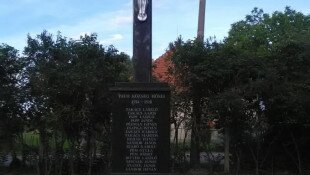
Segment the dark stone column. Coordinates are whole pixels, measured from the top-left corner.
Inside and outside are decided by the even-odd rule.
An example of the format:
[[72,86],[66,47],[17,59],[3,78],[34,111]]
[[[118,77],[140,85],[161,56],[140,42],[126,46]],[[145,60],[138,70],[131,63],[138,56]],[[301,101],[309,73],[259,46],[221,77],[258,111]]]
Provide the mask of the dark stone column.
[[147,19],[144,21],[140,21],[137,17],[139,13],[138,2],[138,0],[134,0],[133,25],[133,53],[134,73],[134,77],[136,82],[151,82],[152,59],[152,0],[148,0],[147,8],[146,9]]

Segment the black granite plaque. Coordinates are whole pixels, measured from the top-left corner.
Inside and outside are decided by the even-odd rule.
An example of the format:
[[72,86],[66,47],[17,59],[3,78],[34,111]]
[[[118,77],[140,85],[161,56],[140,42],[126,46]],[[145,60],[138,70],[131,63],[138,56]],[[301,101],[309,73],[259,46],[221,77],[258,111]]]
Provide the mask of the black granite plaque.
[[164,84],[152,83],[118,83],[115,87],[111,89],[115,95],[113,106],[112,119],[112,174],[153,174],[153,175],[169,173],[170,167],[170,124],[169,120],[170,110],[170,91],[168,86]]

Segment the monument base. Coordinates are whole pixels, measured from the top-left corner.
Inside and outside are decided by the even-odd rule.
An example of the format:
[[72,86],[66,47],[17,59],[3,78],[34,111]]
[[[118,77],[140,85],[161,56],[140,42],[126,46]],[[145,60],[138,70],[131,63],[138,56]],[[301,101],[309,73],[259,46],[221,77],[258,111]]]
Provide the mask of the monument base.
[[168,84],[154,83],[118,83],[111,90],[114,94],[112,112],[112,175],[168,175],[170,172],[170,90]]

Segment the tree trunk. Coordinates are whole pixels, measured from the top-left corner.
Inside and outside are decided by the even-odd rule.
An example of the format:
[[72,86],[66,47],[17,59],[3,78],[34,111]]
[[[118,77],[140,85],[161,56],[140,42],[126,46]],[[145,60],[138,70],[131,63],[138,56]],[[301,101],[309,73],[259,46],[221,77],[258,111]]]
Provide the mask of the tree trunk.
[[197,132],[194,126],[193,126],[191,135],[191,139],[190,156],[190,164],[191,168],[198,168],[199,164],[199,160],[198,156],[199,158],[198,151],[199,153],[197,146],[199,141],[196,140],[196,136],[195,136]]
[[54,168],[53,172],[58,175],[61,175],[62,173],[63,156],[64,156],[63,146],[65,142],[65,140],[61,134],[58,135],[57,131],[55,131],[54,136],[54,146],[55,148],[53,156],[54,158]]
[[302,175],[303,174],[301,162],[301,158],[299,148],[297,144],[296,140],[292,132],[290,134],[293,142],[297,157],[298,165],[298,167],[299,175]]
[[88,175],[91,175],[92,173],[92,169],[94,154],[94,147],[95,143],[94,143],[95,141],[92,133],[94,132],[90,131],[91,132],[89,136],[88,143],[88,161],[89,159],[88,166]]
[[224,155],[225,153],[224,158],[224,171],[225,173],[229,173],[230,171],[230,153],[229,149],[230,139],[230,132],[228,127],[226,127],[225,130],[225,151]]
[[236,145],[235,148],[235,152],[237,160],[236,167],[236,175],[239,175],[240,173],[240,156],[239,151]]
[[200,163],[200,147],[199,149],[200,144],[199,133],[200,129],[199,129],[201,117],[201,101],[200,94],[195,94],[193,100],[193,106],[192,125],[191,140],[190,159],[190,166],[195,169],[199,167]]
[[273,149],[273,145],[275,141],[276,137],[276,135],[271,142],[269,144],[266,152],[265,153],[264,159],[263,157],[260,163],[260,169],[262,169],[264,165],[264,164],[268,159],[266,158],[268,158],[270,153],[272,153]]
[[177,122],[175,119],[174,122],[173,121],[175,131],[174,132],[174,138],[175,142],[174,149],[174,154],[173,152],[174,160],[172,166],[173,171],[175,168],[175,164],[174,164],[178,159],[177,157],[179,153],[179,149],[177,148],[179,148],[178,139],[178,127]]
[[69,175],[73,175],[75,174],[74,169],[74,154],[75,150],[74,146],[75,142],[73,141],[72,140],[70,144],[70,148],[69,163]]
[[254,152],[251,146],[249,145],[248,144],[252,157],[255,164],[255,174],[258,175],[259,175],[259,168],[258,164],[259,164],[258,160],[257,147],[256,150],[256,155]]
[[185,130],[184,134],[183,145],[184,148],[186,145],[186,140],[188,136],[188,129],[183,129]]
[[178,126],[177,122],[174,123],[175,127],[175,147],[177,150],[178,146],[178,137],[179,131],[178,133],[179,125]]
[[274,175],[274,154],[272,154],[272,161],[271,159],[272,163],[271,161],[271,167],[272,175]]
[[26,150],[25,149],[26,145],[24,141],[23,134],[20,134],[19,137],[18,137],[21,143],[21,149],[22,163],[22,167],[26,167]]
[[40,175],[48,175],[48,151],[48,141],[47,134],[44,128],[40,128],[39,131],[40,132],[39,135],[39,155],[38,170]]
[[258,140],[256,143],[256,175],[259,175],[259,150],[260,148]]
[[282,145],[284,149],[287,154],[292,160],[296,167],[298,171],[298,173],[300,173],[298,161],[299,160],[295,160],[295,157],[293,155],[288,149],[284,143],[282,143]]

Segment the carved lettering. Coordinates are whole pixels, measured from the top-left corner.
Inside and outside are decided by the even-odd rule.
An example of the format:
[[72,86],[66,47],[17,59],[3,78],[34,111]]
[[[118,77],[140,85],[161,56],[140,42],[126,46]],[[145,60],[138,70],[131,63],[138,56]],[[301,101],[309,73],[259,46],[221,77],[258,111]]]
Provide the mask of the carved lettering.
[[[159,130],[160,126],[159,123],[161,119],[162,115],[162,99],[167,99],[165,93],[157,92],[137,92],[127,93],[121,92],[117,94],[117,98],[121,101],[121,105],[123,105],[123,108],[120,108],[122,114],[119,119],[124,119],[117,125],[126,127],[122,130],[124,138],[120,144],[124,144],[125,151],[123,151],[124,157],[125,165],[123,170],[127,173],[135,174],[136,173],[156,173],[159,171],[158,167],[161,163],[158,159],[158,152],[163,148],[159,148],[161,141],[160,142]],[[114,161],[115,165],[117,165],[118,161]],[[169,104],[164,101],[164,105]]]
[[[126,125],[125,133],[126,139],[126,148],[128,149],[129,155],[126,156],[126,171],[133,172],[141,171],[156,172],[157,156],[154,157],[154,152],[158,139],[158,130],[157,123],[153,120],[155,119],[159,109],[156,107],[143,107],[145,108],[134,107],[134,105],[142,103],[151,105],[153,101],[149,98],[166,98],[162,95],[158,94],[132,94],[130,95],[132,107],[126,108],[127,115],[129,120],[127,120]],[[118,98],[125,98],[124,95]],[[144,99],[142,101],[139,99]],[[125,96],[128,97],[128,95]]]

